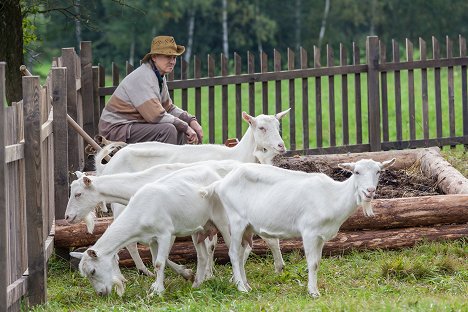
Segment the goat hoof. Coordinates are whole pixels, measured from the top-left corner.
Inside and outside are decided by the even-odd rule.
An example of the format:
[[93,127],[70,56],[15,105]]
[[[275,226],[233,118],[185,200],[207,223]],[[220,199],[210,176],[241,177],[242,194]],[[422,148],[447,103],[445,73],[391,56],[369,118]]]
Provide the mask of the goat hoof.
[[150,290],[151,290],[150,296],[152,296],[156,295],[161,296],[164,291],[165,290],[163,285],[158,285],[155,283],[154,282],[151,286]]
[[193,271],[190,269],[184,269],[181,274],[184,279],[188,281],[194,282],[195,278]]
[[279,274],[283,272],[284,266],[284,264],[278,267],[275,267],[275,273]]
[[145,275],[151,277],[155,277],[155,274],[150,271],[146,268],[144,269],[138,269],[139,274]]
[[316,290],[317,291],[309,291],[309,293],[313,298],[317,298],[320,297],[320,293]]
[[[245,283],[239,282],[238,281],[237,286],[238,290],[242,292],[249,292],[249,289],[243,284]],[[251,290],[250,286],[249,287]]]

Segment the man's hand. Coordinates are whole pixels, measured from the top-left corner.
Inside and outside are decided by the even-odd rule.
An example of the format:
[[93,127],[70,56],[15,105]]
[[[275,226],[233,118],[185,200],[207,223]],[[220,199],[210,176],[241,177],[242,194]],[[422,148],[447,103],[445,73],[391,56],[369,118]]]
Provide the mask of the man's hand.
[[198,139],[198,143],[202,143],[203,136],[203,132],[202,128],[198,122],[196,121],[198,120],[192,120],[189,125],[196,133]]
[[198,144],[198,140],[197,133],[189,126],[186,131],[185,133],[186,137],[187,143],[192,144]]

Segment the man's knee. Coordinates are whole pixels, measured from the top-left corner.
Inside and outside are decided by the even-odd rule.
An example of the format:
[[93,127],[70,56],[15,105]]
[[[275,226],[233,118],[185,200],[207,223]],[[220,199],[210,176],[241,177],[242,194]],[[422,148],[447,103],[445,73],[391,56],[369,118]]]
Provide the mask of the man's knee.
[[178,142],[178,132],[176,128],[173,124],[163,124],[161,128],[162,128],[160,132],[161,137],[158,141],[171,144],[177,144]]

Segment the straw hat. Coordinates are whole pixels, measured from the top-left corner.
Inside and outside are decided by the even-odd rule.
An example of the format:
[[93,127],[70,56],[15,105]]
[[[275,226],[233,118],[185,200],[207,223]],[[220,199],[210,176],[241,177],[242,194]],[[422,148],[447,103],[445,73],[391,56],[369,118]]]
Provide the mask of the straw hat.
[[185,47],[177,44],[172,36],[157,36],[153,38],[151,46],[151,51],[144,56],[141,62],[147,62],[153,54],[158,54],[167,55],[174,56],[172,55],[178,56],[184,53]]

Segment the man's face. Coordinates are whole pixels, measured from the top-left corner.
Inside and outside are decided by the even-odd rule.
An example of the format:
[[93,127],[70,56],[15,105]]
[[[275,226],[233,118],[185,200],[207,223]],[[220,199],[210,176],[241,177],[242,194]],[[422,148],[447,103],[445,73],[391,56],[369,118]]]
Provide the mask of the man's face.
[[157,54],[152,56],[152,59],[156,66],[159,71],[160,71],[161,75],[172,72],[175,66],[176,62],[176,56],[162,55]]

